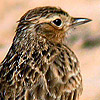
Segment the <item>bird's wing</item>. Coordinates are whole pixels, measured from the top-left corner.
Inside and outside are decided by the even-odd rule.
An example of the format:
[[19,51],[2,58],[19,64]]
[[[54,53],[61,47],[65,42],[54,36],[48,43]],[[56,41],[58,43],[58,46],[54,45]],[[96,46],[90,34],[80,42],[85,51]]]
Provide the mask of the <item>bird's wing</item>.
[[[58,46],[46,46],[44,50],[42,47],[42,51],[36,50],[31,53],[31,54],[27,52],[23,53],[21,56],[15,55],[17,54],[11,55],[14,53],[8,53],[9,58],[8,56],[3,62],[1,66],[0,73],[5,71],[5,74],[2,73],[1,78],[0,84],[2,84],[2,88],[0,91],[1,95],[5,90],[6,92],[7,93],[1,96],[4,98],[9,98],[19,100],[24,98],[26,100],[77,100],[78,95],[81,94],[82,88],[82,81],[79,66],[78,60],[77,59],[73,52],[67,47],[63,46],[62,47]],[[27,57],[24,55],[28,55],[28,56]]]
[[[53,98],[61,98],[61,100],[78,100],[78,98],[82,91],[82,78],[80,72],[79,63],[76,56],[75,55],[68,47],[64,46],[62,46],[60,50],[60,47],[57,48],[57,50],[52,49],[50,53],[51,56],[50,56],[49,60],[51,60],[52,64],[50,64],[49,68],[46,75],[45,75],[47,82],[47,87],[51,96],[55,97]],[[56,99],[58,100],[60,99]],[[54,56],[55,55],[57,56]]]

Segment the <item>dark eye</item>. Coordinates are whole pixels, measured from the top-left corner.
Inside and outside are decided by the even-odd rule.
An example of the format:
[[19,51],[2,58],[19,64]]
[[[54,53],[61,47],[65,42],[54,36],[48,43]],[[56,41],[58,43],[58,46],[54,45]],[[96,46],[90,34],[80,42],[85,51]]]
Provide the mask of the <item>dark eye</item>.
[[60,26],[62,23],[63,22],[59,19],[55,19],[53,22],[55,25]]

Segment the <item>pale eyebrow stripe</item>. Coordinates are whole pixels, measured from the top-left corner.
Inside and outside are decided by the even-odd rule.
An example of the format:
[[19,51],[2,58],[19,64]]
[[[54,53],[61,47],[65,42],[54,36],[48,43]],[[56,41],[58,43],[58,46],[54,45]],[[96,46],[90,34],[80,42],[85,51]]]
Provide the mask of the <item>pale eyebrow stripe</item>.
[[48,18],[53,15],[52,14],[52,13],[49,14],[45,17]]

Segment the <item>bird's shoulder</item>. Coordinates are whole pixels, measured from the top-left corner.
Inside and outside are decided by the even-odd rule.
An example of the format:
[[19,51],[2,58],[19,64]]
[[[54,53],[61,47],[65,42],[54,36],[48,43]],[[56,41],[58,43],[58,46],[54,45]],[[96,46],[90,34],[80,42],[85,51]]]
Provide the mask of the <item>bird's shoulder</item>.
[[[48,53],[47,52],[48,58],[47,56],[48,61],[47,59],[48,63],[47,66],[48,66],[46,71],[45,71],[46,73],[44,75],[46,82],[47,86],[47,90],[50,92],[53,97],[58,97],[62,95],[63,93],[68,94],[79,94],[77,95],[81,94],[82,90],[82,78],[80,72],[80,68],[78,60],[76,56],[72,50],[68,47],[66,45],[58,44],[56,45],[51,48],[50,49]],[[74,98],[73,96],[72,98]]]
[[76,56],[72,50],[67,46],[65,45],[59,45],[61,44],[57,45],[55,55],[51,60],[52,62],[50,65],[50,67],[54,75],[58,80],[60,82],[62,82],[62,84],[66,84],[67,89],[66,90],[72,91],[73,88],[73,90],[76,89],[82,85],[82,78],[80,72],[80,67],[79,62]]
[[[31,94],[35,96],[35,97],[39,99],[45,96],[48,96],[54,98],[56,97],[57,98],[63,94],[64,92],[65,94],[69,93],[69,94],[73,92],[73,91],[80,90],[82,86],[82,81],[79,68],[79,64],[77,58],[73,52],[67,46],[60,44],[56,44],[55,46],[52,42],[51,44],[47,42],[44,44],[39,41],[39,45],[35,45],[26,51],[20,52],[16,54],[11,47],[10,51],[5,59],[2,63],[0,68],[1,78],[1,82],[0,80],[1,85],[3,83],[5,84],[1,86],[7,86],[6,87],[2,87],[2,90],[12,93],[12,90],[14,90],[13,94],[17,96],[15,97],[18,98],[25,96],[28,92],[28,95]],[[33,96],[29,97],[32,98],[33,98]],[[42,94],[45,93],[47,94]]]

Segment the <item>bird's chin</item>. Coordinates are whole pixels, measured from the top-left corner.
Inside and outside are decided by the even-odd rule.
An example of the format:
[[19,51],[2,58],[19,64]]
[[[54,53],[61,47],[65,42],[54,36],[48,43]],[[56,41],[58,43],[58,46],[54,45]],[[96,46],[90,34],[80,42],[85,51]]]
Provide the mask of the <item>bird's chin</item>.
[[66,35],[68,35],[72,33],[76,28],[77,27],[72,26],[66,31]]

